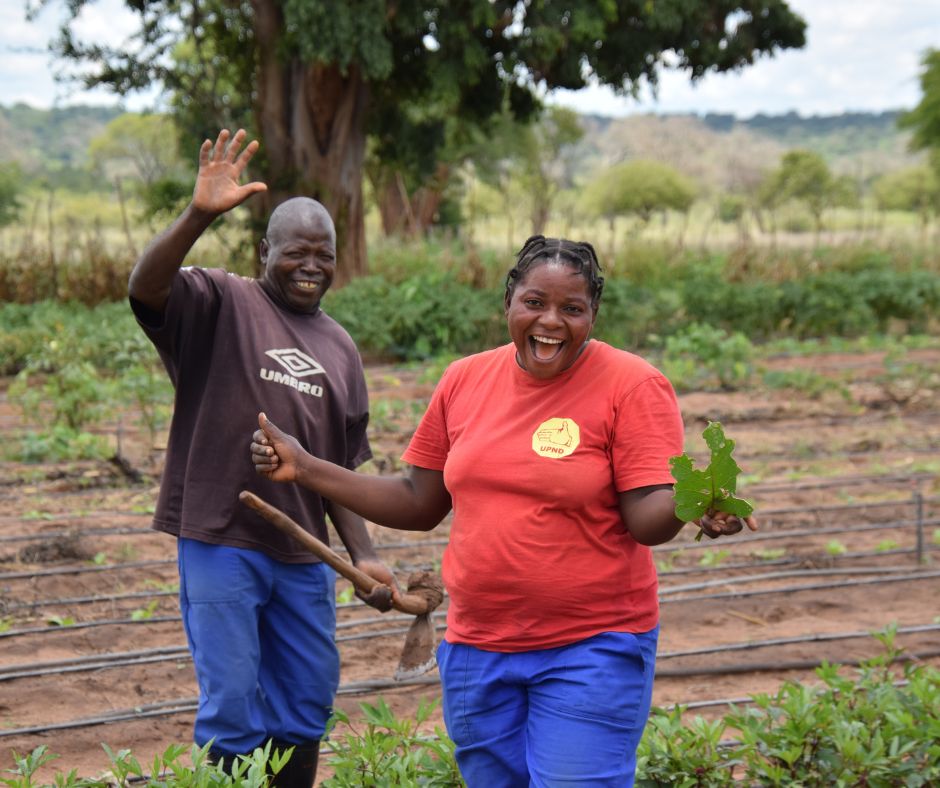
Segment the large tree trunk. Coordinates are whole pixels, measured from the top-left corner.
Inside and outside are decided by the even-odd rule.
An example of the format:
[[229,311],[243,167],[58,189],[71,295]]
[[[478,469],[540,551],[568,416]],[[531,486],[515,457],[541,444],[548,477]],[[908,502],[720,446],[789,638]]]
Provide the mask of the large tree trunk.
[[368,98],[367,84],[357,69],[351,68],[344,74],[335,66],[305,63],[296,57],[284,59],[278,55],[284,28],[280,5],[274,0],[252,0],[259,65],[255,114],[264,146],[257,160],[268,189],[263,198],[265,213],[292,196],[310,196],[322,202],[332,216],[336,226],[338,263],[336,277],[337,285],[367,273],[367,264],[362,177],[366,138],[364,121]]
[[450,172],[450,166],[442,163],[437,166],[434,174],[419,188],[409,195],[403,176],[399,171],[381,167],[370,179],[376,196],[384,232],[387,236],[402,235],[413,237],[426,234],[436,219]]

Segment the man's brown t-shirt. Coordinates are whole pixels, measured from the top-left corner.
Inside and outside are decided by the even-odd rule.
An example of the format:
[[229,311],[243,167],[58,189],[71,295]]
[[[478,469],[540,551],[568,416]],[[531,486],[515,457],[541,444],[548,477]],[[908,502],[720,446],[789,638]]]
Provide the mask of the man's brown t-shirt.
[[311,315],[290,312],[276,305],[255,280],[229,274],[219,269],[182,268],[176,277],[163,315],[156,314],[131,298],[137,320],[158,350],[176,391],[165,466],[154,522],[154,529],[205,542],[259,550],[281,561],[298,563],[318,560],[237,500],[240,491],[249,490],[277,507],[323,541],[328,540],[323,499],[298,485],[273,483],[255,473],[248,449],[261,410],[278,426],[296,437],[309,453],[351,469],[372,457],[367,438],[368,400],[361,360],[352,339],[337,322],[320,310]]

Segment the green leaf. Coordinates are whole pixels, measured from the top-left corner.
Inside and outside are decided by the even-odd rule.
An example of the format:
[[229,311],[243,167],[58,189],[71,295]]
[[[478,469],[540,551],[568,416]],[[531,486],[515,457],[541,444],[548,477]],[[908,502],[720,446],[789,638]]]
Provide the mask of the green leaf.
[[742,471],[732,456],[735,442],[726,437],[719,422],[709,422],[702,435],[711,453],[711,461],[704,470],[695,469],[691,458],[684,454],[670,458],[670,471],[675,480],[674,491],[675,511],[677,518],[687,523],[696,520],[708,512],[721,511],[743,518],[752,514],[753,508],[751,503],[735,496],[738,476]]

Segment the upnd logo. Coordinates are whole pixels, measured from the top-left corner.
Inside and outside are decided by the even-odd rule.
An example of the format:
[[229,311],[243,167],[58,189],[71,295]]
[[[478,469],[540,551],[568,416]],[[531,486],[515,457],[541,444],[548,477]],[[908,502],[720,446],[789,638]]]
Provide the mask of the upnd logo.
[[552,418],[542,423],[532,435],[532,448],[539,456],[551,458],[560,458],[571,455],[578,447],[580,443],[580,428],[573,420],[565,418]]
[[296,377],[303,377],[314,374],[321,374],[325,372],[323,368],[315,359],[295,348],[267,350],[265,354],[274,359]]
[[263,380],[270,381],[291,387],[304,394],[317,397],[323,397],[323,387],[298,379],[308,376],[318,374],[325,374],[324,368],[312,357],[295,348],[288,349],[274,349],[266,351],[266,355],[272,358],[292,374],[288,374],[278,371],[261,368],[260,375]]

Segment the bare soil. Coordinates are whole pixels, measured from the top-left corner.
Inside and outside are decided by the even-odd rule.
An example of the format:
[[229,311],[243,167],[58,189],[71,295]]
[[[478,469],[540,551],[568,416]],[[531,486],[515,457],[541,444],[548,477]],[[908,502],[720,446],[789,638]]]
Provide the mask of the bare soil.
[[[940,624],[940,570],[937,551],[940,402],[931,390],[898,397],[878,382],[883,360],[876,354],[772,360],[781,370],[802,367],[849,379],[850,399],[831,392],[813,398],[790,392],[697,393],[681,397],[690,453],[704,455],[701,432],[708,420],[720,420],[739,446],[735,454],[746,475],[743,494],[755,501],[762,521],[759,533],[696,544],[692,527],[655,552],[661,572],[662,610],[660,654],[654,701],[659,705],[742,699],[759,692],[774,692],[785,679],[814,683],[813,666],[823,660],[849,662],[878,655],[882,646],[867,633],[895,624],[902,628]],[[0,769],[11,768],[14,757],[43,744],[61,757],[39,776],[49,781],[54,770],[100,776],[109,765],[101,743],[128,749],[144,764],[172,743],[190,742],[196,688],[176,605],[175,545],[171,538],[148,530],[162,462],[162,451],[124,423],[121,434],[122,463],[0,464]],[[382,616],[355,602],[341,605],[339,631],[343,688],[336,704],[357,719],[359,703],[384,698],[398,714],[413,715],[421,699],[439,697],[436,671],[413,685],[392,682],[408,620],[394,613]],[[374,473],[392,472],[432,388],[417,369],[370,365],[368,372],[373,403],[384,402],[373,421]],[[402,578],[415,569],[437,569],[450,526],[447,521],[430,534],[407,534],[374,527],[374,540]],[[911,656],[939,666],[937,629],[897,635]],[[28,425],[0,398],[0,433],[8,444]],[[719,716],[726,708],[719,703],[694,710],[705,716]],[[923,351],[922,362],[937,365],[938,351]],[[750,647],[715,652],[714,647],[750,643]],[[809,636],[854,635],[837,639],[805,640]],[[800,640],[759,647],[759,641]],[[428,724],[441,724],[439,710]]]

